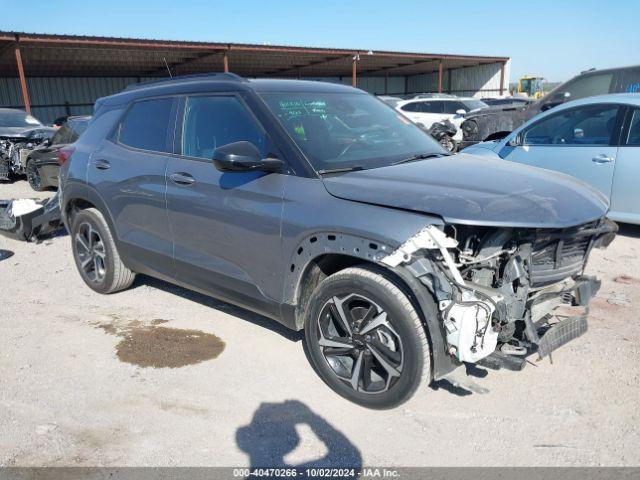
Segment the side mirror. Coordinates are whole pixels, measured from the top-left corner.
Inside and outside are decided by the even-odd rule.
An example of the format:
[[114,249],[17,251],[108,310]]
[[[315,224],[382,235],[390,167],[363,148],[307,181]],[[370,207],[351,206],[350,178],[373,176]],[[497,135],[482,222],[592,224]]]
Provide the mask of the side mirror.
[[262,159],[259,151],[255,145],[250,142],[244,141],[239,141],[216,148],[213,155],[213,162],[215,167],[219,170],[225,172],[237,172],[257,170],[258,171],[277,172],[282,170],[284,163],[281,159],[271,158]]
[[50,146],[52,143],[51,138],[45,138],[41,144],[42,145],[46,147]]
[[575,139],[582,138],[584,138],[585,134],[583,129],[579,128],[574,128],[573,135]]
[[457,109],[455,113],[458,115],[462,116],[466,114],[467,113],[466,110],[462,109]]
[[522,145],[522,134],[520,133],[518,134],[507,142],[507,145],[512,147],[516,147]]

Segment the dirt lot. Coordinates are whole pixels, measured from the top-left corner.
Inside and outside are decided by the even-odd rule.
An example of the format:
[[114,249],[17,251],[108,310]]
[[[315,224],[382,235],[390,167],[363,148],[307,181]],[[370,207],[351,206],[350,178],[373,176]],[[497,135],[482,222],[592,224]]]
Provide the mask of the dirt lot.
[[[281,329],[276,323],[235,307],[149,278],[139,277],[130,291],[103,297],[85,287],[73,266],[68,235],[59,236],[38,245],[0,239],[0,466],[67,465],[104,465],[221,466],[338,464],[391,466],[464,465],[640,465],[640,326],[636,312],[640,303],[640,228],[626,227],[607,251],[595,251],[588,269],[603,279],[603,287],[593,304],[589,333],[553,354],[553,364],[546,360],[519,373],[477,370],[477,382],[491,391],[484,395],[471,394],[442,384],[420,391],[410,402],[395,410],[379,412],[359,408],[331,392],[307,364],[300,335]],[[0,198],[35,196],[24,182],[0,185]]]

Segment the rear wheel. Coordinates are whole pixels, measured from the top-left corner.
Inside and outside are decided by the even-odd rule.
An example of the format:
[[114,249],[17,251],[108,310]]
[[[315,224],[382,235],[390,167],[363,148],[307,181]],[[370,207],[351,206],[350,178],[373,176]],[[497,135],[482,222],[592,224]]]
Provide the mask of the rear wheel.
[[28,159],[26,166],[26,174],[28,182],[32,189],[38,192],[44,190],[44,188],[41,176],[36,164],[33,159]]
[[122,263],[109,228],[102,214],[95,207],[79,211],[73,221],[71,232],[72,248],[76,265],[83,280],[91,289],[104,294],[113,293],[128,288],[135,278],[135,274]]
[[415,309],[397,281],[381,271],[367,267],[356,267],[343,270],[323,280],[310,298],[305,323],[305,336],[310,359],[321,378],[336,392],[346,398],[365,407],[379,409],[392,408],[408,400],[421,385],[428,382],[430,375],[430,353],[425,330]]

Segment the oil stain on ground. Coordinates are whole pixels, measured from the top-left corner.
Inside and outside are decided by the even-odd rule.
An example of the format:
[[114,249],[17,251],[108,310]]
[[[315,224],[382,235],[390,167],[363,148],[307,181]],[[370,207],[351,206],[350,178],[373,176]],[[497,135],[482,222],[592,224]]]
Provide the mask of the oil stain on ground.
[[121,361],[142,367],[163,368],[176,368],[199,363],[216,358],[221,354],[225,347],[225,343],[215,335],[196,330],[180,329],[158,326],[167,322],[162,320],[154,320],[150,326],[146,326],[137,321],[129,322],[126,326],[119,322],[109,323],[102,323],[95,325],[107,333],[123,337],[116,347],[116,354]]

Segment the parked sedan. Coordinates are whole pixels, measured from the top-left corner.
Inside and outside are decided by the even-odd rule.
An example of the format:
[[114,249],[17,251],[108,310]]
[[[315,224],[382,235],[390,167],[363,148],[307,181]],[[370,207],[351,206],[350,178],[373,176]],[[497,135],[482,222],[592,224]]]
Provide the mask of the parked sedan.
[[46,188],[58,186],[58,179],[59,167],[58,157],[60,149],[70,144],[75,142],[86,128],[90,118],[89,116],[78,116],[76,117],[69,117],[65,123],[58,129],[51,139],[30,152],[27,160],[25,169],[28,181],[33,190],[37,191],[41,191]]
[[640,175],[640,97],[636,94],[610,94],[574,101],[537,116],[501,140],[480,143],[464,149],[465,153],[488,156],[558,171],[571,175],[589,184],[604,193],[610,200],[610,210],[607,216],[615,221],[640,224],[640,190],[637,186]]

